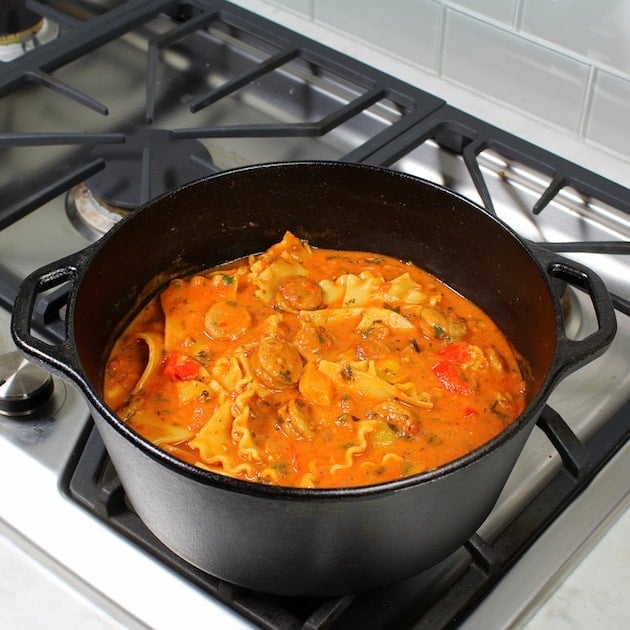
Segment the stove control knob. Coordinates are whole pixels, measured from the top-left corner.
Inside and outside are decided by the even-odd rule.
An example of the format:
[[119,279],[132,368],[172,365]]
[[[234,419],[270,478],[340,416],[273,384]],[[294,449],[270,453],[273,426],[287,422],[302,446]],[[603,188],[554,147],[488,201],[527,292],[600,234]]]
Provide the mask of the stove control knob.
[[52,376],[47,372],[28,362],[19,351],[0,354],[0,414],[7,416],[22,416],[34,413],[51,397],[54,387]]

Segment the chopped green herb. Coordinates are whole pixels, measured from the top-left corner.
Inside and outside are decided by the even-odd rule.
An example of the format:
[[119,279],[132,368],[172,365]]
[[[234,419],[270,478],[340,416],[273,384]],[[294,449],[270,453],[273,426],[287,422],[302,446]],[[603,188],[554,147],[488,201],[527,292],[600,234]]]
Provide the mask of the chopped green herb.
[[200,364],[205,365],[210,361],[212,360],[213,356],[212,354],[204,350],[201,350],[195,354],[195,358]]
[[353,372],[352,368],[349,364],[345,364],[342,369],[340,374],[342,379],[347,382],[353,380]]
[[343,413],[338,416],[336,420],[336,424],[343,425],[347,425],[350,421],[354,422],[358,422],[361,420],[358,416],[347,413]]
[[402,473],[401,471],[402,476],[407,476],[411,474],[413,469],[413,465],[411,463],[407,463],[403,466]]
[[439,436],[433,433],[427,433],[426,435],[425,433],[425,438],[429,444],[436,446],[442,443],[442,438]]

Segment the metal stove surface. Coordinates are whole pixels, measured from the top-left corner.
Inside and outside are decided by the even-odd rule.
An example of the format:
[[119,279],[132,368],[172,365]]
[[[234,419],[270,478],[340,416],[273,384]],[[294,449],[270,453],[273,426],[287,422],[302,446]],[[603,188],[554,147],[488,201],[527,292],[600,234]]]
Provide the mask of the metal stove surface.
[[[320,64],[321,47],[314,44],[270,74],[253,77],[234,92],[239,76],[288,48],[309,42],[280,29],[280,45],[275,27],[263,21],[250,28],[248,14],[223,2],[161,3],[150,10],[151,16],[90,51],[52,70],[55,79],[89,100],[37,82],[13,90],[0,66],[0,114],[5,132],[0,133],[0,262],[5,296],[0,311],[0,354],[13,349],[9,331],[11,293],[19,279],[34,269],[85,247],[89,241],[67,218],[67,193],[71,187],[108,166],[87,153],[97,144],[114,145],[136,129],[175,129],[174,137],[199,139],[213,160],[195,167],[210,172],[244,164],[290,159],[351,159],[385,165],[441,183],[485,206],[489,194],[494,212],[527,238],[536,241],[591,241],[622,244],[630,242],[630,193],[614,183],[599,196],[590,184],[561,186],[538,215],[531,212],[554,184],[554,174],[538,161],[519,160],[521,154],[489,145],[475,152],[472,169],[465,145],[477,122],[446,108],[441,100],[378,73],[374,73],[335,54]],[[230,628],[250,624],[70,501],[59,489],[91,424],[85,403],[73,387],[55,378],[55,404],[44,413],[20,420],[0,417],[0,471],[4,479],[17,479],[0,490],[0,521],[3,528],[127,626],[173,627],[182,608]],[[567,378],[552,394],[546,418],[535,429],[496,506],[467,553],[484,555],[527,505],[558,476],[568,477],[567,503],[573,498],[571,486],[588,467],[590,442],[596,443],[610,418],[621,416],[621,442],[607,450],[594,495],[570,506],[579,512],[580,527],[564,527],[544,546],[545,570],[531,569],[517,579],[529,589],[510,596],[511,609],[485,604],[476,608],[482,621],[500,624],[518,619],[568,558],[628,494],[627,452],[630,334],[628,311],[630,267],[629,258],[612,249],[610,253],[566,253],[599,272],[617,297],[619,331],[606,355]],[[222,12],[220,19],[207,21],[183,38],[169,40],[174,12],[197,6],[203,15]],[[67,32],[89,20],[98,26],[99,3],[74,3],[75,14],[59,17],[53,6],[47,10]],[[568,324],[576,339],[594,330],[594,316],[587,297],[574,290],[576,314]],[[137,204],[160,192],[165,183],[145,176],[141,161],[132,175],[145,183],[137,190]],[[573,434],[568,454],[550,442],[565,422]],[[350,116],[328,126],[321,123],[371,93],[375,93]],[[116,9],[120,12],[145,10],[148,3],[129,2]],[[147,87],[147,69],[156,76],[155,89]],[[454,129],[455,140],[431,129]],[[151,588],[139,587],[139,579],[148,579]],[[169,598],[155,598],[154,592],[169,592]],[[21,216],[16,222],[9,218],[16,209]],[[160,6],[172,14],[160,14]]]

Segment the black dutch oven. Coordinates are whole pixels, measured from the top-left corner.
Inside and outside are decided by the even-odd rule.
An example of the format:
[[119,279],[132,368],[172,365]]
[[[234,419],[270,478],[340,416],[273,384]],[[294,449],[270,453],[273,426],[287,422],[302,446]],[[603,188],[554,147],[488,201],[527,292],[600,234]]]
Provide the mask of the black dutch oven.
[[[76,254],[34,272],[23,283],[15,303],[12,328],[16,344],[30,360],[73,381],[85,395],[108,452],[133,507],[152,532],[179,556],[214,576],[253,589],[287,595],[332,596],[387,584],[427,569],[454,551],[474,533],[493,507],[550,392],[563,377],[603,353],[616,332],[615,316],[604,283],[589,270],[524,242],[500,222],[469,201],[434,184],[386,169],[333,162],[307,162],[261,165],[220,173],[162,196],[124,220],[99,241]],[[102,400],[103,371],[112,341],[133,310],[158,287],[155,277],[165,279],[262,251],[281,238],[286,229],[320,247],[372,251],[411,260],[478,304],[501,328],[528,363],[529,401],[521,416],[493,440],[458,460],[430,472],[378,485],[345,489],[304,489],[268,486],[229,478],[189,466],[146,441],[118,419]],[[30,334],[33,306],[41,292],[66,282],[72,283],[66,317],[67,341],[57,345],[47,344]],[[564,332],[562,310],[554,286],[557,279],[588,292],[600,325],[594,333],[580,341],[570,340]]]

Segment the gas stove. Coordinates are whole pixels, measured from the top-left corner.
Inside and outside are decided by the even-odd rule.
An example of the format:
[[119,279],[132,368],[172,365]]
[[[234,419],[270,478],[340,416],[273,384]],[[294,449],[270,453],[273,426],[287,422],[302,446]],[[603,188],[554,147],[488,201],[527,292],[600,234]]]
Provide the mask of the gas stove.
[[[0,163],[0,377],[0,468],[6,481],[0,493],[0,532],[17,541],[127,627],[175,627],[184,609],[191,619],[212,619],[216,626],[283,628],[501,626],[523,619],[548,583],[628,495],[628,435],[630,428],[630,260],[630,190],[453,106],[446,101],[226,2],[211,0],[132,2],[28,2],[28,12],[15,17],[18,33],[0,37]],[[87,246],[127,214],[159,194],[206,175],[249,163],[324,158],[380,165],[423,177],[461,193],[504,221],[524,237],[593,268],[605,281],[615,304],[619,332],[605,355],[570,376],[555,389],[493,512],[473,537],[450,557],[426,573],[378,591],[323,600],[273,597],[226,584],[187,565],[155,540],[129,506],[81,395],[69,383],[36,375],[35,384],[15,352],[9,331],[12,304],[20,282],[29,272]],[[64,338],[64,286],[44,297],[32,321],[37,334],[54,345]],[[596,327],[588,297],[572,287],[565,297],[567,334],[581,339]],[[20,373],[33,410],[7,384],[9,374]]]

